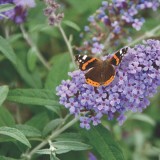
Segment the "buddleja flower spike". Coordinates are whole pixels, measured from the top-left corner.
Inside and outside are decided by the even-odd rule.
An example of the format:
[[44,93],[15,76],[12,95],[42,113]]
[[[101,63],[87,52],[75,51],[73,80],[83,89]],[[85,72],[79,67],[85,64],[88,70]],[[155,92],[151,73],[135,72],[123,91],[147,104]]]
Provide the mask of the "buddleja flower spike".
[[[137,45],[133,48],[128,48],[127,53],[123,58],[122,62],[119,66],[114,66],[114,70],[116,70],[116,75],[113,81],[108,85],[104,85],[104,83],[101,79],[97,82],[101,84],[99,87],[95,87],[86,83],[86,77],[91,70],[90,68],[85,74],[86,71],[77,70],[68,74],[73,79],[64,81],[62,81],[62,84],[57,87],[57,93],[60,97],[60,103],[69,109],[70,113],[76,116],[80,116],[80,126],[83,128],[90,129],[90,124],[97,125],[101,123],[101,119],[103,115],[107,115],[109,120],[116,118],[120,125],[126,120],[125,113],[129,111],[136,112],[142,112],[144,108],[148,106],[150,102],[149,102],[148,98],[152,96],[157,92],[157,88],[160,84],[160,41],[156,40],[147,40],[141,45]],[[92,111],[90,112],[94,114],[86,114],[86,112],[81,112],[84,110]],[[116,64],[116,58],[109,58],[113,65],[112,59]],[[87,58],[86,56],[83,58],[84,64],[86,63]],[[94,71],[93,75],[98,70],[93,67]],[[83,65],[80,65],[80,68],[88,69],[83,66]],[[81,62],[82,58],[76,58]],[[117,54],[113,54],[112,57]],[[92,62],[97,61],[96,59]],[[90,65],[91,68],[91,62]]]

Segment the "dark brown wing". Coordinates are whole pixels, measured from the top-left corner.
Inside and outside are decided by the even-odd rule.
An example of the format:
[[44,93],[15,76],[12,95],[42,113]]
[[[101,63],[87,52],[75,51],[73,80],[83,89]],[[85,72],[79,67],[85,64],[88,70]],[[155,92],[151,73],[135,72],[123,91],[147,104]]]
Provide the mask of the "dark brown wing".
[[115,71],[114,67],[108,62],[106,60],[103,64],[103,73],[102,71],[103,76],[102,74],[103,80],[103,85],[107,86],[108,85],[114,80],[115,75]]
[[87,83],[95,87],[97,87],[101,85],[102,83],[102,67],[103,61],[98,59],[95,63],[93,67],[87,71],[86,75],[85,73],[86,83]]
[[98,59],[97,58],[85,55],[78,55],[76,56],[75,57],[76,62],[77,61],[79,65],[79,69],[81,69],[83,71],[87,70],[97,65],[95,64],[100,60]]
[[113,58],[112,56],[110,60],[109,60],[111,64],[116,66],[119,65],[123,57],[127,52],[128,51],[128,47],[125,47],[121,49],[116,52],[113,56]]
[[100,86],[102,82],[101,75],[101,71],[96,67],[97,68],[93,68],[88,71],[85,75],[86,81],[86,83],[95,87],[96,87]]

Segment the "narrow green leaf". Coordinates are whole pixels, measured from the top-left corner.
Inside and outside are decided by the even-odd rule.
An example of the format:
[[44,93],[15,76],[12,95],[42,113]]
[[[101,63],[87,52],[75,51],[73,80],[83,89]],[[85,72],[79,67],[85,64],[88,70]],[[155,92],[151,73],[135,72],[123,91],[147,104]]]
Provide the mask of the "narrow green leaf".
[[76,31],[80,31],[81,30],[79,26],[75,23],[72,21],[67,20],[63,21],[64,24],[76,30]]
[[26,122],[26,124],[34,127],[40,129],[38,130],[42,130],[47,123],[48,123],[49,119],[49,118],[46,112],[42,112],[38,114],[37,114],[30,119],[30,120]]
[[13,126],[15,123],[15,121],[13,117],[7,109],[3,107],[0,107],[0,126]]
[[7,39],[10,44],[15,43],[19,40],[21,40],[19,39],[23,37],[24,36],[20,33],[15,33],[11,35],[10,35],[9,39]]
[[14,65],[18,64],[17,63],[17,59],[15,54],[12,48],[6,39],[4,39],[1,35],[0,38],[0,50]]
[[89,139],[91,145],[97,150],[103,159],[104,160],[123,160],[125,159],[121,149],[119,145],[117,143],[113,138],[108,130],[102,126],[98,126],[96,127],[92,127],[92,129],[85,131],[81,132]]
[[16,125],[15,128],[16,128],[22,132],[26,137],[41,137],[42,136],[40,131],[36,128],[32,126],[26,125]]
[[149,115],[144,114],[140,114],[136,113],[137,114],[133,114],[128,118],[131,119],[142,121],[147,123],[153,126],[157,125],[156,124],[155,120],[148,116]]
[[59,105],[57,106],[52,107],[54,106],[50,106],[46,105],[45,107],[49,110],[55,113],[60,117],[61,115],[61,107]]
[[7,96],[9,90],[8,86],[4,85],[5,86],[0,86],[0,107],[2,105]]
[[28,140],[27,139],[24,134],[17,129],[9,127],[0,127],[0,134],[8,136],[13,138],[22,143],[30,148],[31,146]]
[[48,133],[52,131],[56,128],[61,124],[65,121],[64,120],[60,118],[56,118],[58,119],[55,119],[49,122],[45,127],[43,131],[43,135],[47,135]]
[[63,149],[62,147],[61,149],[57,149],[56,152],[56,154],[62,154],[72,151],[69,149],[64,149],[66,148]]
[[50,155],[50,160],[59,160],[55,155],[55,153],[49,149],[40,149],[42,150],[37,150],[36,153],[42,155]]
[[58,106],[59,104],[58,99],[57,101],[57,97],[54,92],[50,90],[40,89],[16,89],[14,90],[10,90],[8,95],[7,100],[10,101],[18,103],[26,104],[37,105],[49,105],[54,106],[54,105]]
[[1,4],[0,7],[0,12],[4,12],[12,9],[16,6],[13,4],[7,3],[5,4]]
[[37,62],[36,49],[34,48],[32,48],[28,51],[27,56],[27,62],[29,70],[32,71],[35,69],[36,63]]
[[[49,149],[43,149],[36,151],[37,154],[46,155],[50,155],[51,154],[51,150]],[[72,150],[66,149],[57,149],[55,150],[56,154],[61,154],[66,153]]]
[[15,67],[18,72],[25,82],[30,85],[30,86],[36,88],[34,87],[38,88],[41,88],[42,86],[41,81],[38,77],[37,74],[28,72],[27,68],[18,57],[17,59],[17,63],[16,67]]
[[40,80],[37,80],[37,76],[33,75],[28,72],[26,67],[19,58],[19,56],[18,58],[10,45],[6,39],[4,39],[1,35],[0,37],[0,50],[5,56],[5,57],[9,59],[16,69],[20,75],[24,80],[26,83],[33,87],[37,87],[37,88],[41,87]]
[[76,133],[70,133],[72,132],[68,133],[63,133],[58,136],[55,140],[58,141],[79,141],[77,142],[83,141],[83,140],[80,134]]
[[62,150],[69,150],[67,151],[75,150],[73,151],[86,150],[91,149],[91,146],[88,145],[81,142],[69,141],[57,141],[59,142],[54,142],[52,143],[55,148],[57,149],[56,152]]
[[[46,81],[45,86],[46,89],[51,89],[51,87],[54,91],[56,87],[56,86],[60,84],[62,80],[67,79],[68,75],[69,67],[70,59],[69,54],[65,53],[66,54],[61,54],[53,57],[53,65],[49,73]],[[63,70],[62,68],[63,65]]]
[[40,149],[42,150],[37,150],[36,152],[37,154],[46,155],[50,155],[51,154],[51,150],[49,149]]

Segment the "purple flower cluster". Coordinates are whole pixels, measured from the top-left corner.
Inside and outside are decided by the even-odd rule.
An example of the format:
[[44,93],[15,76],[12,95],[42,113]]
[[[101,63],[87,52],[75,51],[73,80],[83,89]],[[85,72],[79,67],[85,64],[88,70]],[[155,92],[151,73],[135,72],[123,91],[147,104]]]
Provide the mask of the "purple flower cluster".
[[[78,51],[82,51],[86,50],[90,53],[91,52],[92,54],[92,48],[94,48],[93,44],[96,42],[100,46],[102,42],[106,42],[105,46],[117,46],[120,42],[119,40],[125,37],[126,38],[129,31],[128,29],[127,31],[127,27],[132,27],[138,31],[140,30],[145,21],[144,17],[140,17],[140,11],[143,10],[147,9],[151,9],[155,12],[160,5],[160,2],[157,0],[112,0],[112,2],[110,3],[106,1],[103,1],[101,7],[92,15],[88,18],[89,24],[89,25],[84,27],[84,33],[81,33],[81,38],[83,34],[85,44],[82,45],[86,47],[80,47]],[[93,37],[92,39],[89,37]]]
[[46,5],[47,3],[47,7],[44,11],[44,13],[47,17],[48,16],[49,25],[51,25],[51,26],[60,24],[64,16],[64,13],[59,13],[59,11],[60,5],[54,0],[45,0]]
[[124,57],[121,64],[116,68],[116,76],[113,82],[108,86],[101,86],[97,88],[92,86],[85,83],[85,79],[84,72],[77,70],[69,74],[73,80],[63,80],[61,85],[57,86],[57,95],[60,96],[60,103],[69,109],[70,113],[76,116],[80,116],[80,126],[83,128],[90,129],[90,124],[97,125],[102,122],[101,121],[102,116],[107,115],[109,120],[116,118],[120,125],[126,120],[125,112],[129,111],[136,112],[141,112],[150,104],[148,98],[153,96],[157,92],[157,88],[160,84],[160,41],[156,40],[147,40],[141,45],[137,45],[133,48],[129,48],[128,53]]
[[28,8],[32,8],[36,6],[34,5],[36,5],[34,0],[1,0],[0,3],[0,5],[5,4],[15,4],[15,8],[7,11],[5,12],[0,13],[3,15],[5,15],[2,17],[1,15],[0,18],[1,19],[5,18],[3,17],[6,16],[8,18],[15,22],[16,24],[20,24],[24,22],[26,19],[27,14],[27,10]]

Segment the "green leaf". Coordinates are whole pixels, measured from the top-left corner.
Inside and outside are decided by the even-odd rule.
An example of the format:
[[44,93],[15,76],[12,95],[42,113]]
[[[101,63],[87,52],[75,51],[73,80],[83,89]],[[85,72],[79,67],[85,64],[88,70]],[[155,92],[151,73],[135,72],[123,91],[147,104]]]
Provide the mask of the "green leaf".
[[44,107],[51,111],[55,113],[60,117],[61,117],[61,107],[59,105],[57,106],[52,107],[54,106],[49,106],[47,105]]
[[0,107],[2,105],[6,98],[9,90],[8,86],[4,85],[5,86],[0,86]]
[[[50,155],[51,154],[51,150],[49,149],[43,149],[36,151],[37,154],[46,155]],[[55,150],[56,154],[60,154],[69,152],[71,150],[67,149],[59,149],[61,150],[57,149]]]
[[15,54],[12,48],[9,43],[8,43],[6,39],[4,39],[1,35],[0,38],[0,50],[14,65],[18,64],[17,63],[17,59]]
[[37,105],[50,105],[54,106],[55,105],[59,105],[59,102],[57,101],[57,97],[54,92],[50,90],[40,89],[13,89],[15,90],[10,90],[8,95],[7,100],[10,101],[18,103],[26,104]]
[[19,160],[21,159],[16,159],[8,157],[2,156],[0,156],[0,160]]
[[42,150],[37,150],[36,152],[37,154],[46,155],[50,155],[52,151],[49,149],[40,149]]
[[67,152],[72,150],[75,151],[86,150],[91,149],[91,146],[88,145],[81,142],[71,141],[57,141],[59,142],[54,142],[52,143],[53,147],[57,148],[56,149],[56,153],[59,154],[64,153],[64,151]]
[[26,122],[26,124],[37,128],[40,130],[42,130],[46,124],[47,124],[49,120],[48,116],[46,112],[44,112],[42,113],[36,114],[36,115],[32,117],[29,121]]
[[32,126],[26,125],[16,125],[15,128],[16,128],[22,132],[26,137],[41,137],[41,132],[36,128]]
[[142,114],[135,113],[137,114],[133,114],[128,118],[131,119],[142,121],[147,123],[153,126],[157,125],[156,124],[155,120],[148,116],[149,115],[144,114],[140,113]]
[[12,9],[16,6],[13,4],[8,3],[6,4],[1,4],[0,7],[0,12],[4,12]]
[[76,31],[80,31],[81,30],[79,26],[75,23],[71,21],[67,20],[66,20],[62,22],[64,23],[64,24],[76,30]]
[[76,133],[70,133],[72,132],[68,133],[63,133],[58,136],[55,140],[58,141],[83,141],[83,140],[80,134]]
[[37,150],[36,153],[42,155],[50,155],[50,160],[61,160],[59,159],[58,159],[53,151],[50,150],[52,149],[40,149],[42,150]]
[[15,43],[19,40],[21,39],[19,38],[23,38],[22,34],[20,33],[15,33],[11,35],[10,34],[9,39],[7,39],[10,44]]
[[89,139],[91,145],[94,146],[94,147],[101,156],[103,160],[123,160],[125,159],[121,149],[119,145],[117,143],[113,138],[108,130],[102,126],[96,126],[98,127],[93,127],[89,130],[81,132]]
[[25,82],[30,85],[30,86],[36,88],[34,87],[39,88],[41,88],[42,84],[41,86],[41,81],[38,79],[36,74],[34,72],[33,74],[29,73],[26,67],[18,57],[17,59],[17,64],[16,69]]
[[41,87],[41,85],[39,81],[37,80],[37,76],[33,75],[32,75],[28,72],[26,67],[19,58],[18,58],[10,45],[7,40],[0,36],[0,50],[5,56],[6,57],[9,59],[16,69],[20,75],[24,80],[27,83],[31,86],[33,87],[37,87],[37,88]]
[[35,48],[31,48],[28,52],[27,57],[27,62],[29,70],[32,71],[35,69],[36,63],[37,62],[36,49]]
[[28,140],[27,139],[24,134],[17,129],[9,127],[0,127],[0,134],[8,136],[13,138],[22,143],[30,148],[31,146]]
[[[49,73],[45,84],[45,88],[49,89],[53,88],[51,89],[55,90],[56,86],[60,84],[62,80],[67,79],[68,75],[69,67],[70,59],[69,54],[65,53],[66,54],[61,54],[53,57],[53,65]],[[63,70],[62,68],[63,66]]]
[[64,119],[58,118],[56,119],[55,119],[49,122],[45,127],[43,131],[43,135],[47,135],[47,134],[55,129],[64,122]]
[[3,107],[0,107],[0,126],[12,126],[16,123],[15,122],[13,117],[7,109]]

